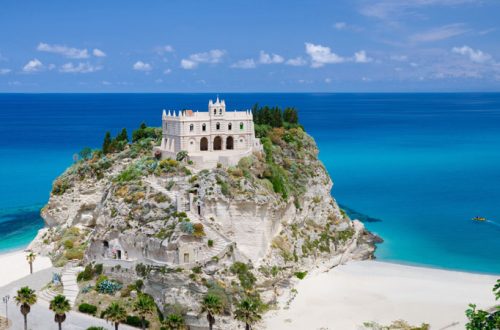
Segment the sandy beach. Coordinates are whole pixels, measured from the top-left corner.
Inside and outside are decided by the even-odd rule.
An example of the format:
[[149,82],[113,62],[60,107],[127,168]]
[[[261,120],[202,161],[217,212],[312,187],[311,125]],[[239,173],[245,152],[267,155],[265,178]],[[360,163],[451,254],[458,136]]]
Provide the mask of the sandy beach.
[[[298,293],[287,309],[269,313],[264,319],[265,328],[276,330],[293,329],[360,329],[364,322],[371,321],[388,324],[397,319],[403,319],[415,325],[425,322],[430,324],[432,329],[463,329],[466,321],[464,313],[469,303],[473,302],[484,308],[493,306],[495,302],[492,290],[494,284],[500,276],[476,274],[402,265],[375,261],[352,261],[347,264],[335,268],[327,272],[319,272],[309,275],[296,286]],[[286,301],[290,297],[281,297],[282,301]]]
[[[0,264],[2,268],[0,271],[0,288],[8,284],[13,281],[20,279],[26,276],[30,275],[30,270],[29,265],[26,259],[26,255],[27,253],[22,250],[11,252],[4,254],[0,254]],[[37,255],[37,256],[33,265],[33,271],[36,272],[53,266],[49,258]]]

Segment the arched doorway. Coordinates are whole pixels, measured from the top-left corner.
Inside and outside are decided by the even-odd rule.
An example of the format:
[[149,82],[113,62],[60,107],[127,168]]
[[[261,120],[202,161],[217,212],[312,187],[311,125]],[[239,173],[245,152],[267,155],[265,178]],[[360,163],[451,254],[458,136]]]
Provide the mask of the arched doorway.
[[216,150],[222,150],[222,140],[220,136],[218,136],[214,138],[213,145],[213,149]]
[[227,150],[231,150],[234,149],[234,140],[232,136],[228,136],[230,137],[227,137],[226,142],[226,148]]
[[208,139],[205,137],[203,137],[200,142],[200,151],[207,151],[208,149]]

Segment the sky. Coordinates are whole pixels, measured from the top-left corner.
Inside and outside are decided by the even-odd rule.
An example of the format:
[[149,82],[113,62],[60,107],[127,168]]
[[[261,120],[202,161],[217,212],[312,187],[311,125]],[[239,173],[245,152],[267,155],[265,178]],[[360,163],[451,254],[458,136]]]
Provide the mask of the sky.
[[500,91],[500,0],[472,0],[312,0],[306,1],[286,0],[223,1],[161,0],[140,1],[118,0],[31,1],[2,0],[0,7],[0,92],[433,92]]

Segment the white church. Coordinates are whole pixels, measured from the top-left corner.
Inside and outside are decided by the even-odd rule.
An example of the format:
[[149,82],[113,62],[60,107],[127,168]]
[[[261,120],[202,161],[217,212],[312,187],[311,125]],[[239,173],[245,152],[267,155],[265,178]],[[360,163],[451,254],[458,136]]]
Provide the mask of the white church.
[[214,103],[211,99],[208,104],[208,112],[200,112],[191,110],[169,111],[163,110],[162,119],[162,129],[163,133],[161,145],[154,150],[160,150],[162,158],[175,158],[178,152],[187,151],[190,158],[198,168],[209,168],[214,167],[219,163],[228,166],[236,165],[241,158],[251,155],[255,151],[262,151],[262,146],[259,139],[255,137],[253,118],[251,110],[239,111],[226,111],[225,101],[218,98]]

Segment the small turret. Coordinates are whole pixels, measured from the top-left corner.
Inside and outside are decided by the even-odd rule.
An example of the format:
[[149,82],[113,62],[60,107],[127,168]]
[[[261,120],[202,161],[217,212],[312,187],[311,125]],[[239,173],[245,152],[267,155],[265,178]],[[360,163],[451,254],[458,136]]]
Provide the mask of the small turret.
[[224,100],[219,100],[219,99],[218,95],[215,102],[214,102],[211,100],[209,100],[208,109],[210,116],[224,116],[226,111],[226,107],[225,102]]

